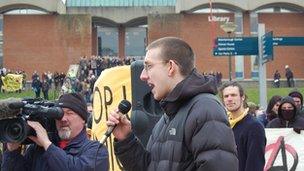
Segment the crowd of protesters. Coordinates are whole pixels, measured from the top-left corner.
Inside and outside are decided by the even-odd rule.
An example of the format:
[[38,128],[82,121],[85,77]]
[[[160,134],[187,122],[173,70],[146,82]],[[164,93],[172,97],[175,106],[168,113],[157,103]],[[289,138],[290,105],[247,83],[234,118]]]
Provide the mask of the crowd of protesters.
[[209,72],[203,72],[203,75],[207,76],[205,75],[210,75],[214,77],[215,77],[217,86],[220,86],[222,83],[222,73],[218,71],[213,72],[215,71],[211,71]]
[[249,108],[250,114],[255,117],[262,123],[264,127],[273,128],[273,127],[288,128],[300,128],[304,129],[304,117],[303,98],[303,94],[299,91],[295,89],[285,96],[275,95],[271,97],[268,103],[266,110],[260,109],[259,106],[252,102],[247,103]]
[[[89,57],[85,56],[81,57],[79,61],[79,70],[78,77],[74,78],[66,77],[66,74],[63,72],[60,73],[55,71],[54,73],[49,71],[41,74],[36,71],[34,71],[31,77],[31,88],[35,94],[35,98],[42,97],[47,100],[49,99],[49,90],[53,88],[56,91],[62,91],[65,93],[77,92],[82,94],[87,102],[92,102],[92,95],[94,84],[97,79],[103,70],[107,68],[124,65],[129,65],[136,59],[142,59],[142,57],[127,57],[123,59],[116,57],[102,57],[93,55]],[[0,70],[0,75],[4,77],[8,74],[22,74],[22,88],[19,92],[26,89],[27,74],[23,71],[15,71],[4,68],[0,69]],[[2,93],[2,89],[3,83],[1,78],[0,81],[0,89]]]
[[47,100],[49,99],[49,91],[52,87],[54,85],[55,90],[59,90],[62,86],[65,78],[67,76],[62,72],[63,73],[54,72],[56,73],[51,73],[50,71],[42,73],[41,78],[40,77],[37,71],[34,71],[33,75],[32,73],[32,82],[31,87],[35,94],[35,98],[39,98],[42,91],[43,95],[43,98]]
[[[135,62],[135,58],[128,57],[121,59],[123,58],[115,57],[106,57],[94,56],[94,55],[90,57],[84,56],[80,57],[79,64],[79,73],[77,78],[66,78],[66,79],[63,84],[62,89],[63,93],[76,92],[81,93],[85,98],[86,102],[88,103],[92,102],[92,94],[95,82],[103,70],[109,68],[117,66],[128,65],[130,65],[134,60]],[[141,59],[140,56],[139,59]]]

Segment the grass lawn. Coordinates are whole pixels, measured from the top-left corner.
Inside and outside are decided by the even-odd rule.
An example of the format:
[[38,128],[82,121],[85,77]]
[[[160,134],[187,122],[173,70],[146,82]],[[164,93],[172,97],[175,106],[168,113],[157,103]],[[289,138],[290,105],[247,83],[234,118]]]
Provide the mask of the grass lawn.
[[[268,88],[267,91],[267,102],[271,97],[275,95],[286,96],[288,95],[290,91],[294,90],[294,88]],[[245,91],[248,97],[248,101],[255,102],[253,103],[259,104],[259,89],[257,88],[247,88],[249,89],[245,89]],[[301,92],[304,96],[304,87],[300,88],[297,88],[297,90]]]
[[[11,97],[18,98],[35,98],[35,93],[31,90],[27,90],[29,91],[23,91],[20,93],[12,92],[0,93],[0,99],[6,99]],[[56,92],[52,90],[53,91],[49,91],[49,100],[53,100],[57,98],[58,96],[58,92]],[[41,92],[40,96],[43,98],[43,93]]]
[[[23,98],[24,97],[35,97],[34,92],[30,90],[28,91],[24,91],[20,93],[0,93],[0,99],[5,99],[11,97]],[[268,88],[267,90],[268,94],[267,92],[268,101],[273,95],[276,95],[287,96],[290,91],[294,89],[291,88]],[[253,103],[259,104],[259,89],[257,88],[247,88],[249,89],[245,89],[245,91],[248,97],[248,101],[255,102]],[[53,100],[57,98],[58,97],[58,93],[53,92],[55,91],[51,91],[50,90],[49,95],[50,100]],[[304,87],[300,88],[297,89],[304,95]],[[41,92],[41,97],[43,96]]]

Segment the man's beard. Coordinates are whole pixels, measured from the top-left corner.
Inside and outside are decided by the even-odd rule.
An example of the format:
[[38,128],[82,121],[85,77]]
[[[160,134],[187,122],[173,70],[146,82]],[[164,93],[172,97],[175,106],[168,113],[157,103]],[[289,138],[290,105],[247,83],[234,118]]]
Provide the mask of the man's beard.
[[62,127],[62,129],[61,127],[59,131],[58,129],[58,134],[61,140],[69,140],[69,139],[71,135],[71,128],[67,127]]
[[229,112],[233,113],[238,111],[241,107],[241,105],[239,106],[234,109],[228,110]]

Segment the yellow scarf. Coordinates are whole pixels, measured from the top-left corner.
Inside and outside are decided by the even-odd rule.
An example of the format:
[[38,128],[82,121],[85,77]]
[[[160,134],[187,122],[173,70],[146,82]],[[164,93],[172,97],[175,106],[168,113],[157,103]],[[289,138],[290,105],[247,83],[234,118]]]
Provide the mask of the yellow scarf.
[[230,125],[231,129],[232,128],[241,120],[246,116],[249,110],[249,108],[246,108],[244,111],[244,113],[238,117],[234,119],[232,119],[232,115],[231,112],[227,111],[229,112],[227,112]]

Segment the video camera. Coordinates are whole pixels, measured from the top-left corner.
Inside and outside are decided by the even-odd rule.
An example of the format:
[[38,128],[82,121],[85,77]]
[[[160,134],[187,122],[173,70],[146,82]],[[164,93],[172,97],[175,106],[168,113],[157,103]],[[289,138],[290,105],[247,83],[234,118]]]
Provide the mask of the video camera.
[[53,142],[57,137],[57,132],[55,122],[55,118],[60,120],[63,116],[63,110],[59,107],[57,107],[56,102],[46,101],[39,99],[22,99],[24,100],[9,98],[11,99],[0,100],[0,141],[4,143],[9,142],[16,142],[24,144],[29,144],[33,142],[27,138],[30,135],[36,135],[36,133],[27,123],[27,121],[36,121],[40,123],[46,130],[51,141]]

